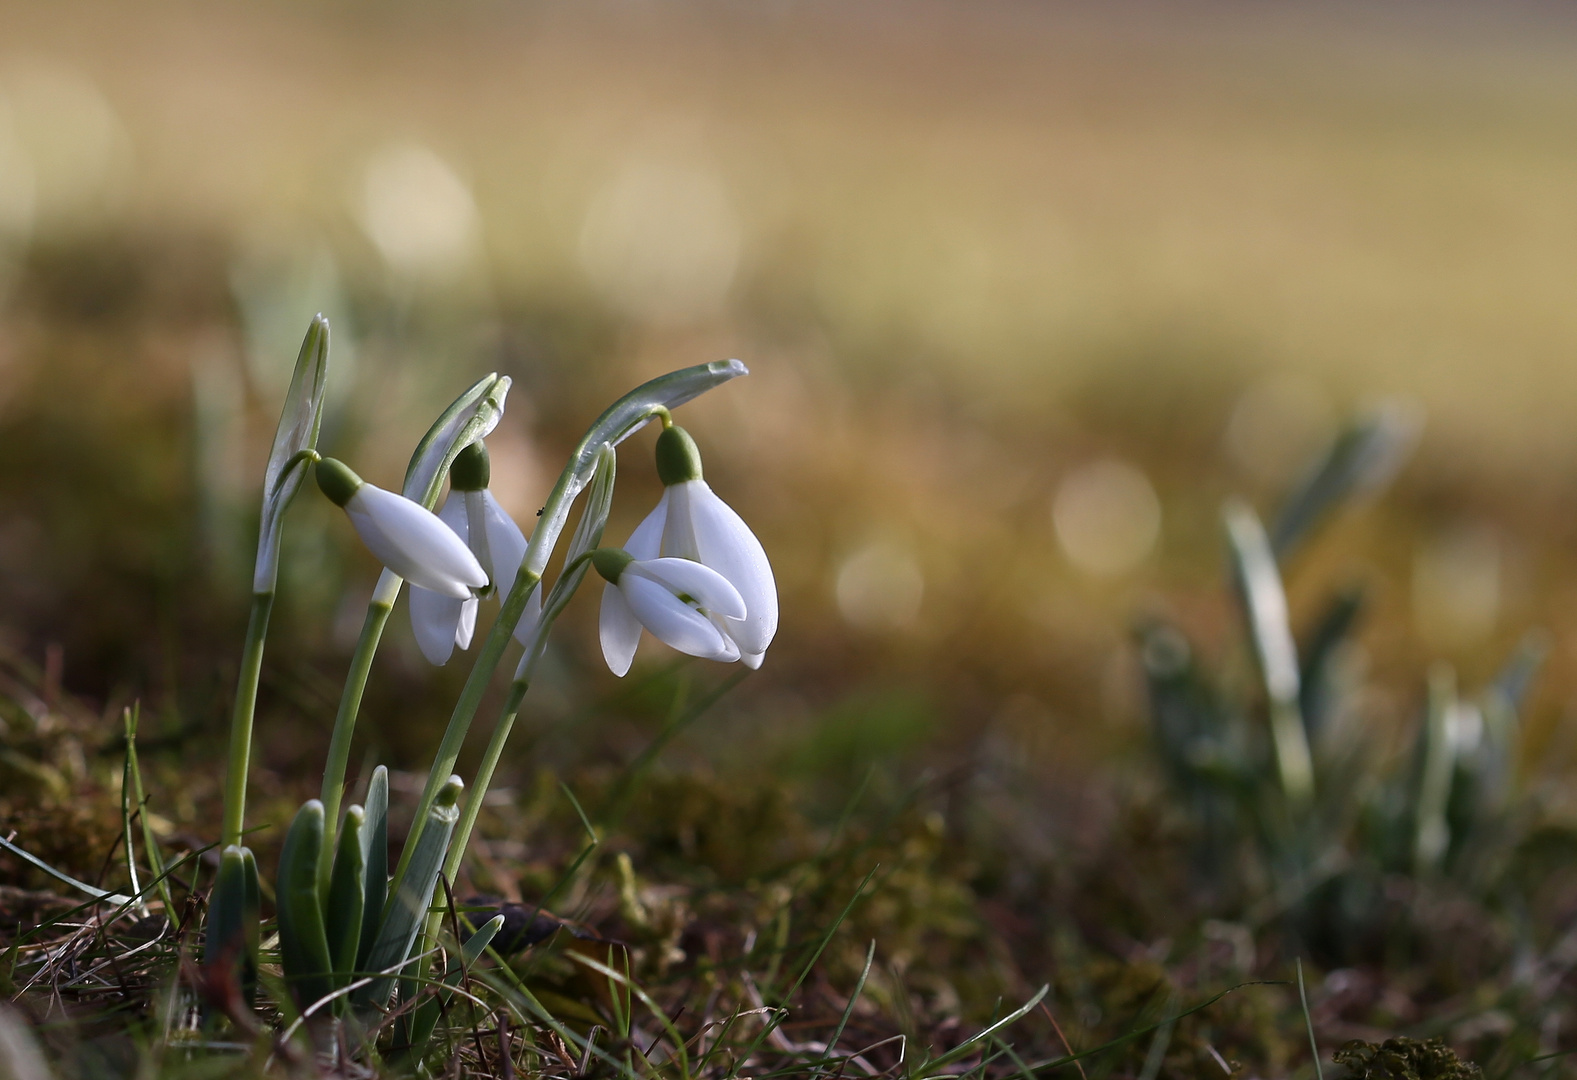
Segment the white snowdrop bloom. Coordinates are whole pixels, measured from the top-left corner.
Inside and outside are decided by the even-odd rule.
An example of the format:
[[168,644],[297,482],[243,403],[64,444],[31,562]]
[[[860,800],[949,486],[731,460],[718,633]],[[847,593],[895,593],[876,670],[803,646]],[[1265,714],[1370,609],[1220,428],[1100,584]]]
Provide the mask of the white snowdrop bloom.
[[[485,447],[478,441],[458,453],[450,471],[451,490],[438,516],[470,549],[477,560],[490,568],[493,587],[502,593],[511,587],[527,549],[527,538],[489,490],[490,466]],[[476,598],[457,599],[413,584],[410,595],[410,612],[413,631],[423,655],[436,666],[447,663],[456,645],[467,650],[474,632],[478,602]],[[541,597],[539,589],[533,591],[514,635],[526,644],[541,615]]]
[[609,584],[604,591],[600,616],[600,638],[606,660],[614,673],[622,677],[629,670],[643,627],[664,643],[681,652],[706,659],[731,662],[740,658],[740,650],[723,627],[746,616],[746,605],[738,590],[716,571],[689,559],[665,557],[638,560],[622,549],[601,548],[591,553],[592,564]]
[[333,502],[345,510],[362,541],[385,566],[408,581],[448,597],[464,600],[488,584],[488,576],[467,546],[439,517],[414,501],[362,481],[352,470],[334,458],[323,458],[315,468],[319,489]]
[[691,436],[682,428],[670,425],[660,434],[656,445],[657,471],[666,488],[658,505],[631,534],[624,549],[638,561],[663,557],[693,560],[717,572],[734,587],[744,602],[744,611],[738,616],[722,616],[717,627],[738,648],[738,658],[749,667],[758,669],[778,626],[778,599],[773,572],[761,543],[736,512],[718,497],[702,478],[700,454]]

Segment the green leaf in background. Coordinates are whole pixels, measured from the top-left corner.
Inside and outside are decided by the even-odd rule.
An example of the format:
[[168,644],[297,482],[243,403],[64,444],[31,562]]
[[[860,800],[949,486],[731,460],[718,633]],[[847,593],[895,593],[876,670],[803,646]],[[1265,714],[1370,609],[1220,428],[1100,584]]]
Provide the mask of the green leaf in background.
[[323,908],[317,885],[317,863],[324,835],[324,813],[322,803],[315,799],[303,804],[292,822],[284,843],[276,885],[276,904],[282,963],[286,980],[304,1009],[333,991],[331,975],[333,968],[324,922]]
[[1300,710],[1311,744],[1315,743],[1342,700],[1337,660],[1350,640],[1365,606],[1366,590],[1360,585],[1352,585],[1338,590],[1330,596],[1306,639],[1300,670]]
[[[459,815],[458,801],[464,786],[459,777],[452,775],[440,788],[428,812],[425,826],[415,841],[406,872],[395,895],[389,899],[378,935],[362,970],[369,972],[382,972],[407,962],[433,897],[445,853]],[[394,976],[378,977],[355,993],[358,1004],[385,1005],[395,984]]]
[[316,447],[327,384],[329,345],[329,323],[321,314],[314,317],[303,340],[266,467],[259,539],[253,582],[253,594],[273,593],[277,579],[279,548],[284,513],[305,478],[309,462],[303,453]]
[[360,942],[366,893],[366,862],[362,834],[365,814],[361,807],[353,805],[346,809],[337,847],[325,911],[325,930],[337,986],[344,986],[355,968]]
[[355,970],[366,972],[368,960],[381,925],[388,890],[388,844],[387,821],[388,797],[388,770],[380,765],[373,771],[365,801],[362,834],[365,893],[359,944],[356,957]]
[[1271,544],[1278,559],[1285,561],[1335,511],[1354,498],[1369,495],[1387,485],[1404,464],[1416,444],[1422,425],[1422,410],[1406,399],[1384,401],[1349,422],[1305,475],[1286,500],[1271,529]]
[[1234,580],[1267,698],[1271,733],[1283,793],[1291,806],[1308,806],[1314,795],[1314,774],[1308,740],[1300,713],[1300,674],[1284,588],[1271,543],[1257,515],[1246,503],[1233,499],[1222,508]]

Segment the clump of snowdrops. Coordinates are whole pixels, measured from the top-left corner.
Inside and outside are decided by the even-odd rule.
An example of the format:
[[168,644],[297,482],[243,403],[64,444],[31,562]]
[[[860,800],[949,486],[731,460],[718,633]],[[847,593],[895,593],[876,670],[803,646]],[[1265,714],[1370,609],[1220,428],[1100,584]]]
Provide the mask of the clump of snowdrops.
[[[264,882],[246,839],[246,803],[253,720],[288,508],[311,477],[382,564],[341,693],[318,797],[303,804],[289,826],[273,883],[282,985],[273,996],[287,1012],[279,1044],[362,1046],[419,1063],[441,1011],[457,991],[461,969],[482,955],[504,923],[501,914],[472,927],[444,900],[465,853],[483,799],[555,622],[593,568],[603,580],[599,636],[612,672],[627,673],[644,631],[683,654],[759,668],[778,624],[777,590],[766,554],[750,528],[704,481],[700,450],[670,411],[748,371],[738,360],[697,365],[649,381],[608,406],[576,445],[528,535],[489,492],[492,466],[485,441],[503,416],[511,379],[493,373],[481,378],[443,409],[413,453],[398,491],[376,486],[318,448],[329,361],[329,322],[318,315],[302,344],[266,467],[250,614],[233,708],[218,872],[204,923],[202,983],[212,1024],[224,1013],[240,1028],[248,1027],[259,980]],[[484,610],[493,614],[435,756],[396,865],[388,866],[389,775],[381,765],[372,772],[362,804],[343,806],[348,754],[373,659],[400,592],[408,582],[411,625],[423,656],[437,665],[472,647]],[[664,496],[621,547],[601,546],[614,492],[619,444],[654,420],[661,425],[655,456]],[[453,771],[461,746],[512,644],[521,650],[482,761],[468,783]],[[458,937],[457,959],[437,980],[431,968],[442,932]],[[71,881],[99,900],[141,902]],[[562,568],[550,587],[543,573],[562,548]],[[154,865],[154,887],[163,891],[172,868]],[[582,504],[578,524],[564,540],[575,503]]]

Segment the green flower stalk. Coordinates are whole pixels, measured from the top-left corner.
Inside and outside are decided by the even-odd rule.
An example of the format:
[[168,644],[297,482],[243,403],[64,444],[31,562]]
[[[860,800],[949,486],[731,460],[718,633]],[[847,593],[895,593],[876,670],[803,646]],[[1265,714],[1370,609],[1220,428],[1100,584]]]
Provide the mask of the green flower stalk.
[[[613,448],[657,417],[667,417],[670,410],[749,371],[738,359],[685,368],[650,381],[615,402],[590,427],[572,453],[543,508],[521,564],[497,618],[481,648],[443,736],[417,809],[411,833],[394,876],[395,890],[403,880],[434,798],[452,771],[473,720],[505,650],[539,584],[577,497],[595,478],[605,447]],[[538,635],[544,633],[549,621],[545,609]],[[470,798],[479,804],[481,792],[473,790]]]

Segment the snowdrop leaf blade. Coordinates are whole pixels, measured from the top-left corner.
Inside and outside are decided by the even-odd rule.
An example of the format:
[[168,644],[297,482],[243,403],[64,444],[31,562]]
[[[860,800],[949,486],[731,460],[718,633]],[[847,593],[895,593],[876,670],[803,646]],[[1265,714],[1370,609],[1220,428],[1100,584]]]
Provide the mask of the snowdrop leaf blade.
[[365,821],[364,809],[353,805],[347,809],[337,844],[325,910],[326,934],[337,984],[343,985],[355,967],[356,954],[359,944],[366,894],[365,881],[365,852],[361,834]]
[[412,500],[364,483],[344,507],[364,543],[385,566],[411,583],[461,600],[470,596],[470,589],[486,586],[487,576],[462,539],[441,519]]
[[317,878],[317,863],[324,836],[324,806],[315,798],[302,805],[288,830],[282,851],[276,886],[276,899],[281,955],[285,978],[303,1004],[309,1005],[333,990],[330,977],[333,967],[327,939]]
[[778,598],[773,572],[761,543],[739,515],[711,490],[702,480],[685,485],[694,489],[689,493],[690,515],[699,560],[719,573],[739,591],[745,610],[741,622],[730,626],[730,632],[745,653],[763,653],[771,642],[778,624]]
[[1352,419],[1316,460],[1285,501],[1270,531],[1276,556],[1284,561],[1341,507],[1385,487],[1405,463],[1415,447],[1423,425],[1423,409],[1405,398],[1383,401]]
[[253,593],[272,593],[277,579],[280,535],[284,512],[302,485],[309,463],[302,453],[315,448],[321,423],[327,380],[329,344],[329,323],[321,314],[312,319],[299,353],[265,472],[259,542],[254,571]]
[[528,550],[527,567],[539,576],[545,568],[555,543],[565,524],[573,501],[591,480],[603,443],[614,447],[649,422],[657,408],[673,409],[726,382],[748,373],[748,369],[739,360],[727,360],[684,368],[649,381],[615,402],[593,423],[572,454],[569,464],[549,498]]
[[672,592],[693,598],[706,612],[741,621],[746,615],[745,603],[738,590],[719,572],[704,564],[683,558],[659,558],[631,563],[625,572],[649,578],[666,587]]
[[388,842],[387,819],[388,797],[388,772],[385,766],[379,766],[373,771],[364,805],[364,819],[361,836],[364,847],[364,863],[365,895],[359,945],[357,951],[356,970],[366,970],[366,963],[381,926],[383,910],[386,902],[388,883]]
[[641,635],[641,624],[616,586],[609,584],[604,587],[599,618],[599,636],[605,660],[613,674],[622,677],[628,673]]
[[705,659],[725,659],[731,651],[731,644],[705,616],[682,601],[664,585],[647,577],[633,573],[633,564],[621,578],[618,588],[629,608],[639,622],[657,638],[678,651]]
[[[459,817],[458,798],[464,786],[458,776],[451,776],[439,791],[429,810],[425,824],[416,840],[416,847],[396,895],[386,902],[387,909],[376,939],[360,970],[382,971],[407,961],[428,909],[454,827]],[[395,979],[392,975],[374,980],[354,993],[357,1003],[384,1005],[393,991]]]
[[476,382],[456,399],[438,418],[417,446],[410,461],[402,488],[405,496],[429,508],[435,505],[445,477],[456,455],[467,446],[491,433],[502,416],[511,381],[508,376],[489,374]]

